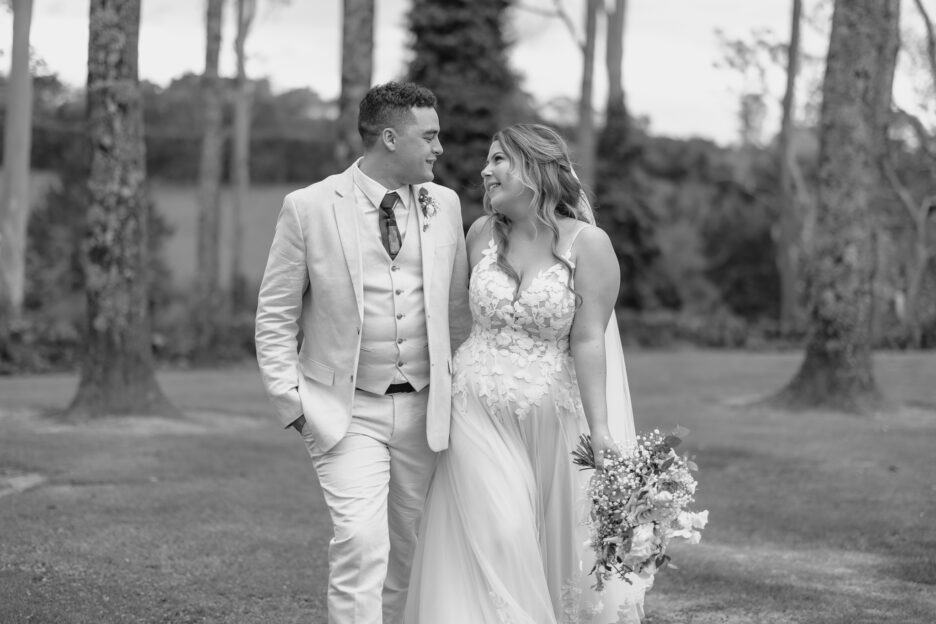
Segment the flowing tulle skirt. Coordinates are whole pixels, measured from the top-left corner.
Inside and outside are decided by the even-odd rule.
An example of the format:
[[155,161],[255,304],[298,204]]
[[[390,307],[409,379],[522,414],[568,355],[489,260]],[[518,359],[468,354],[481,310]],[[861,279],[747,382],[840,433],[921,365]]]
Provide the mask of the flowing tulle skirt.
[[[517,392],[516,377],[488,370],[486,379],[471,379],[481,373],[477,366],[459,366],[458,360],[467,356],[462,350],[456,358],[456,381],[450,447],[440,455],[421,526],[404,620],[405,624],[611,624],[640,622],[644,589],[639,578],[632,584],[613,582],[600,596],[591,589],[593,578],[587,575],[591,567],[584,488],[590,472],[581,472],[570,462],[570,454],[586,426],[570,364],[566,364],[545,388],[541,382],[536,390]],[[520,396],[522,405],[506,398]],[[498,387],[507,382],[515,387]]]

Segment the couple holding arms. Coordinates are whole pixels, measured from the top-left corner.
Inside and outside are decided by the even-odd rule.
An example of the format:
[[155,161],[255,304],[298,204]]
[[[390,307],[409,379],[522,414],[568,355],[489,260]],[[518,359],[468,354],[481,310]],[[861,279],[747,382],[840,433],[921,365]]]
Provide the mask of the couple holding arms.
[[435,95],[419,85],[392,82],[372,88],[361,102],[358,122],[365,154],[347,170],[289,195],[284,199],[260,290],[256,326],[257,355],[265,385],[282,423],[303,436],[335,528],[329,547],[328,611],[330,624],[612,624],[640,622],[644,590],[639,581],[611,583],[600,595],[590,588],[591,550],[588,545],[586,477],[570,461],[580,433],[590,433],[596,457],[617,442],[634,445],[635,435],[621,347],[613,311],[619,287],[619,266],[608,236],[594,225],[593,214],[560,135],[545,126],[519,123],[495,134],[482,172],[485,214],[465,234],[457,193],[432,182],[434,161],[443,153]]

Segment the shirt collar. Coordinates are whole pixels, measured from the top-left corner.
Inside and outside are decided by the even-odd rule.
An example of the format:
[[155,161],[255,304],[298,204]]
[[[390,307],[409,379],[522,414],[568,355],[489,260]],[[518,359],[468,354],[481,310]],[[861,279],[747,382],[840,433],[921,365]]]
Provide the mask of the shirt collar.
[[392,190],[396,191],[407,210],[410,206],[410,185],[405,185],[397,189],[386,189],[383,185],[366,175],[359,167],[360,159],[352,167],[352,176],[355,184],[375,207],[379,207],[380,203],[385,195]]

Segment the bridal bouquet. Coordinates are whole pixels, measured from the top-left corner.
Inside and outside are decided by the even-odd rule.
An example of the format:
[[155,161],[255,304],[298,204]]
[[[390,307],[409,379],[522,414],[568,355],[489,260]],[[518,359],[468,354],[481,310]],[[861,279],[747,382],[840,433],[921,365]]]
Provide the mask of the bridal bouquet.
[[[690,543],[699,543],[700,533],[708,521],[708,511],[694,512],[686,509],[694,500],[696,481],[691,474],[698,466],[674,450],[689,431],[680,427],[667,436],[657,430],[637,436],[637,449],[629,450],[619,445],[615,452],[608,452],[603,459],[603,470],[597,470],[590,480],[587,492],[591,500],[590,520],[591,546],[595,555],[595,563],[590,573],[596,576],[595,590],[602,591],[605,583],[615,575],[624,580],[629,572],[647,578],[666,565],[670,558],[665,552],[670,540],[676,538],[683,539]],[[573,463],[585,469],[597,468],[589,436],[583,434],[573,454]]]

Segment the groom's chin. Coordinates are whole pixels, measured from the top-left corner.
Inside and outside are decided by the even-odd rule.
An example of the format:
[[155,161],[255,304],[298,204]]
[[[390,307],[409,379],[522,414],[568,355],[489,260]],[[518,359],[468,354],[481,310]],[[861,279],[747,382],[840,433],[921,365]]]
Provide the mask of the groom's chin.
[[435,176],[433,170],[428,170],[420,177],[421,179],[416,183],[419,184],[427,183],[433,181]]

